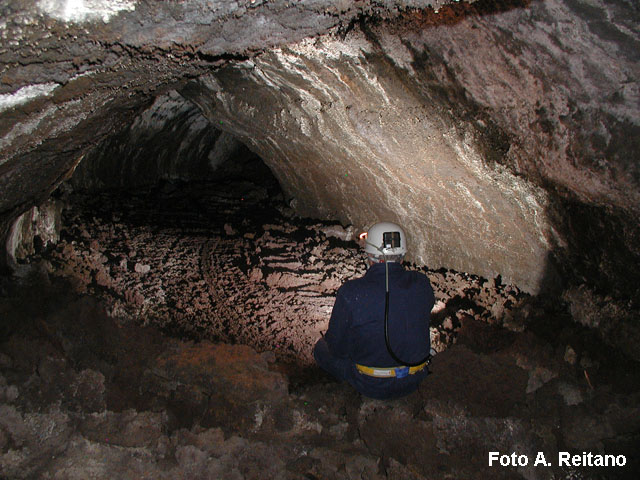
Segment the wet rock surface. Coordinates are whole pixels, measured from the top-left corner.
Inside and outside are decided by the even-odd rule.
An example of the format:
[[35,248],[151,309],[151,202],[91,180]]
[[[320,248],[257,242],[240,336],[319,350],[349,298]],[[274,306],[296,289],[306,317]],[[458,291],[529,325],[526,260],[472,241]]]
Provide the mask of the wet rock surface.
[[[310,349],[327,323],[336,288],[346,279],[364,273],[364,262],[350,236],[353,232],[338,225],[296,217],[268,186],[244,189],[230,181],[226,185],[171,183],[130,196],[109,194],[68,197],[60,243],[31,257],[31,272],[18,283],[3,278],[0,300],[0,476],[11,478],[133,478],[415,479],[438,478],[636,478],[640,440],[640,382],[638,365],[605,346],[593,331],[566,321],[567,310],[521,293],[516,287],[452,271],[426,269],[436,292],[432,334],[437,351],[429,376],[415,394],[393,402],[364,398],[347,385],[335,382],[310,364]],[[558,452],[625,455],[625,467],[559,467]],[[528,466],[488,466],[489,451],[527,455]],[[539,451],[552,466],[532,466]]]

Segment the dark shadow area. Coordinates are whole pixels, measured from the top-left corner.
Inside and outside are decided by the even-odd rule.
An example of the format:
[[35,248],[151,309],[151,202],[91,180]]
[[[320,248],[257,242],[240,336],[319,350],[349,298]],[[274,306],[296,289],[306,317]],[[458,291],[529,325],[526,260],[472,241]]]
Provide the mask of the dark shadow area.
[[[526,8],[531,4],[531,0],[478,0],[472,3],[461,1],[442,6],[437,11],[430,7],[422,9],[408,8],[400,12],[399,17],[392,20],[388,20],[372,16],[362,16],[359,20],[360,26],[384,24],[387,30],[396,33],[405,29],[417,31],[427,28],[456,24],[471,16],[480,16],[497,14],[520,8]],[[353,20],[349,28],[345,29],[345,33],[352,29],[357,20]]]
[[546,270],[540,286],[541,298],[547,298],[549,305],[556,304],[556,311],[565,310],[561,314],[570,324],[566,328],[584,328],[592,330],[594,338],[618,350],[616,357],[624,357],[638,361],[640,357],[640,251],[640,227],[633,215],[616,208],[588,205],[566,195],[554,194],[548,213],[564,245],[555,247],[548,257]]
[[567,243],[566,247],[555,251],[554,258],[561,275],[568,284],[588,283],[595,288],[597,294],[629,299],[631,308],[640,308],[640,223],[632,214],[613,207],[607,207],[588,205],[570,198],[556,196],[549,212],[554,224]]

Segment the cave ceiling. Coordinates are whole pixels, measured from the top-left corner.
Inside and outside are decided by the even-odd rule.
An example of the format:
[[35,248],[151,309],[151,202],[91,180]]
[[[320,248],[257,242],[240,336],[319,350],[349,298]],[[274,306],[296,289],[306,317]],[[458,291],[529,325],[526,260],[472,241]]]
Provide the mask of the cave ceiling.
[[0,66],[0,210],[2,232],[22,212],[45,199],[96,146],[125,129],[160,96],[176,92],[197,107],[212,126],[242,141],[272,169],[291,203],[302,214],[334,218],[362,229],[381,219],[402,222],[411,237],[413,261],[509,280],[534,293],[560,279],[590,283],[623,296],[638,296],[640,177],[638,158],[640,131],[640,8],[633,0],[431,1],[198,1],[168,2],[39,0],[11,2],[2,6]]

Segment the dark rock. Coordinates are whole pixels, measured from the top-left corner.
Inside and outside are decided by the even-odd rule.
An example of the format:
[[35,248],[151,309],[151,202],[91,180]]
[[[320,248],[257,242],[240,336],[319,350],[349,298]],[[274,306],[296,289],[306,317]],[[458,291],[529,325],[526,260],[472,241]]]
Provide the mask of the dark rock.
[[[12,405],[0,404],[0,476],[11,478],[146,478],[337,478],[453,478],[544,479],[568,475],[560,469],[535,467],[531,464],[537,452],[544,452],[549,461],[557,457],[557,451],[578,450],[626,455],[630,466],[635,465],[634,448],[639,417],[637,396],[596,382],[592,389],[579,371],[565,363],[560,352],[528,332],[505,332],[463,317],[460,339],[467,344],[452,345],[433,359],[433,372],[416,393],[395,401],[365,399],[345,383],[334,382],[305,367],[286,367],[271,355],[260,354],[248,346],[186,341],[162,337],[150,329],[119,324],[100,313],[95,300],[69,301],[68,297],[48,301],[54,313],[40,310],[41,321],[26,323],[2,345],[8,356],[20,360],[3,366],[0,388],[15,386],[20,394]],[[489,451],[514,452],[530,457],[527,467],[487,467]],[[613,471],[579,470],[584,478]],[[106,410],[103,398],[124,409],[120,411]],[[60,336],[44,334],[54,324]],[[287,388],[289,383],[283,371],[293,376],[291,394]],[[43,352],[27,356],[28,349],[37,347]],[[59,337],[63,339],[65,356],[61,356]],[[621,467],[619,479],[632,471]],[[37,332],[40,340],[27,340]],[[538,372],[552,372],[552,379]]]
[[[395,404],[376,401],[365,401],[360,409],[359,424],[360,435],[370,451],[375,455],[387,458],[392,458],[404,465],[410,465],[426,477],[439,473],[438,467],[447,463],[436,447],[436,438],[432,422],[417,421],[411,413],[400,409]],[[397,434],[402,431],[402,435]]]
[[483,354],[496,352],[507,347],[514,342],[516,335],[508,330],[490,325],[485,322],[479,321],[466,314],[461,320],[461,326],[458,332],[457,339],[457,344],[465,346],[475,353]]
[[518,367],[513,360],[474,353],[466,347],[455,345],[443,353],[438,354],[432,362],[430,376],[421,384],[420,392],[426,403],[428,412],[440,415],[448,415],[447,412],[477,416],[517,417],[522,410],[525,401],[528,376],[525,370]]
[[[152,389],[157,395],[166,397],[171,403],[180,404],[180,410],[193,411],[192,420],[207,426],[218,426],[239,428],[248,430],[256,424],[261,404],[277,405],[288,400],[287,381],[285,377],[270,370],[265,359],[250,348],[245,346],[215,345],[206,341],[196,344],[187,344],[180,342],[173,342],[167,345],[167,350],[156,359],[144,381],[146,388]],[[262,421],[258,421],[258,428],[262,425]]]
[[7,442],[12,448],[7,449],[3,448],[0,458],[0,474],[8,478],[25,479],[34,478],[37,471],[45,465],[53,458],[66,450],[70,438],[73,432],[73,423],[67,414],[55,409],[47,413],[32,413],[22,414],[14,408],[4,405],[0,405],[0,427]]
[[156,445],[160,438],[165,434],[167,421],[166,415],[162,413],[146,412],[137,412],[132,409],[121,413],[109,412],[94,413],[85,417],[78,427],[78,429],[84,437],[91,441],[111,445],[118,445],[124,447],[151,447]]

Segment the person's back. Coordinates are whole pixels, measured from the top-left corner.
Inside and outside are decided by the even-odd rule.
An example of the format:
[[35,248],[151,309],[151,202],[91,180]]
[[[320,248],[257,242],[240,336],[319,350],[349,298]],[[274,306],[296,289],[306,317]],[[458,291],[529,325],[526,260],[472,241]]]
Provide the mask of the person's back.
[[[434,303],[434,294],[428,279],[423,273],[405,270],[398,262],[380,262],[380,257],[367,252],[373,257],[371,268],[363,277],[347,282],[339,289],[327,333],[317,344],[314,353],[317,363],[331,374],[350,383],[360,392],[374,398],[390,398],[404,395],[414,391],[428,372],[426,365],[430,349],[429,323],[430,313]],[[385,310],[388,306],[388,339],[391,352],[387,347],[385,336]],[[404,233],[397,225],[385,223],[374,226],[370,232],[380,225],[385,229],[392,228]],[[392,368],[402,366],[398,359],[414,367],[404,369]],[[401,253],[393,257],[401,259],[406,249],[398,249]]]

